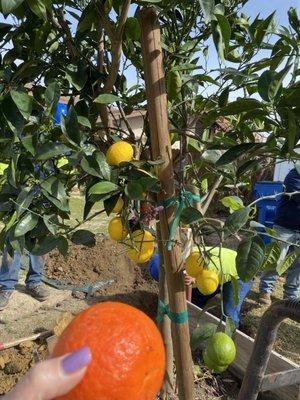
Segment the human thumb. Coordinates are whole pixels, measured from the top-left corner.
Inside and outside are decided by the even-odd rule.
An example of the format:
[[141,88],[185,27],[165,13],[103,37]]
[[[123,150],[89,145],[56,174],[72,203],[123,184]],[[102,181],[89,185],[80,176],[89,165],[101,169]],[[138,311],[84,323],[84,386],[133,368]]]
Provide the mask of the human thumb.
[[51,359],[40,363],[34,366],[29,372],[3,400],[51,400],[68,393],[70,391],[78,384],[85,374],[87,366],[91,361],[91,353],[89,347],[82,347],[82,348],[65,356]]

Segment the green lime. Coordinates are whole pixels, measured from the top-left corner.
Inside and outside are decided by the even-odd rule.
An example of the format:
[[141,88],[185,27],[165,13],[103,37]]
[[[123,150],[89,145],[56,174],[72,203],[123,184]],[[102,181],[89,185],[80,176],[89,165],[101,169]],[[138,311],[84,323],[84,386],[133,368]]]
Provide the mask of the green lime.
[[227,369],[228,365],[224,366],[220,366],[215,364],[208,356],[206,350],[204,350],[203,353],[203,359],[205,364],[208,368],[212,370],[212,372],[221,373],[225,371]]
[[125,34],[131,39],[135,41],[140,41],[141,33],[141,29],[138,21],[137,18],[133,17],[129,17],[126,22],[125,25]]
[[206,348],[206,354],[209,359],[216,365],[221,366],[226,366],[230,364],[234,361],[236,354],[236,347],[234,341],[226,334],[222,332],[218,332],[211,336],[208,341]]
[[180,75],[179,71],[175,71],[171,70],[168,74],[167,79],[167,90],[168,100],[171,101],[177,100],[180,96],[181,92],[182,82],[181,73]]

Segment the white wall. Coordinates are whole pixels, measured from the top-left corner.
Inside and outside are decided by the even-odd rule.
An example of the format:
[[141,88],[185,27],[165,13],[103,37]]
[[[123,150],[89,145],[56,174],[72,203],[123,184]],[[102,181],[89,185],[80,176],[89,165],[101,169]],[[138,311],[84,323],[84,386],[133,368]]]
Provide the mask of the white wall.
[[273,180],[283,182],[286,176],[289,172],[290,170],[294,168],[295,163],[286,161],[280,162],[280,160],[278,160],[277,164],[276,164],[274,172],[274,176]]

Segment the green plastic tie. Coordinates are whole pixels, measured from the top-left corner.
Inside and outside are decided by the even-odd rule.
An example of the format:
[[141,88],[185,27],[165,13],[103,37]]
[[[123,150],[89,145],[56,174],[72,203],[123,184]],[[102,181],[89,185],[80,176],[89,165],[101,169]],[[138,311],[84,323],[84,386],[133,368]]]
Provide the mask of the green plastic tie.
[[173,323],[180,324],[186,323],[188,320],[188,312],[186,311],[180,312],[182,313],[177,313],[171,312],[169,306],[165,304],[162,300],[159,300],[158,304],[158,308],[157,323],[161,323],[163,320],[164,315],[167,315]]

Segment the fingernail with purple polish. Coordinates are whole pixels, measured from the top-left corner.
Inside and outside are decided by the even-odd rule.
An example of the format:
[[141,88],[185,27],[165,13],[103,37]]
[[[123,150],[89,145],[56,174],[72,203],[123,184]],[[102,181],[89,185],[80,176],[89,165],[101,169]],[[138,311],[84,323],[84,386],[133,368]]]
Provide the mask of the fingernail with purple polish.
[[70,374],[75,372],[87,366],[91,361],[92,356],[91,353],[90,348],[86,346],[87,347],[83,347],[67,356],[62,361],[62,367],[65,373]]

